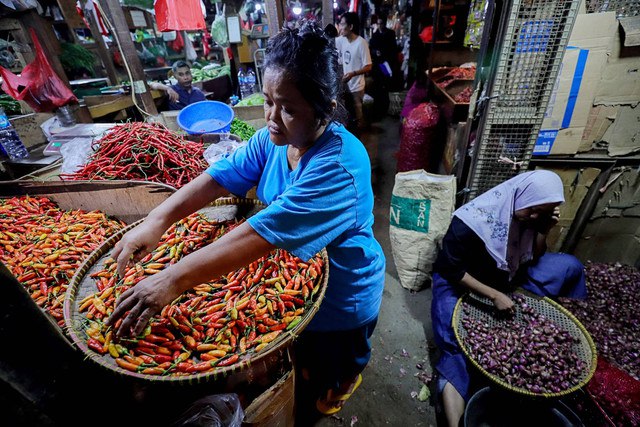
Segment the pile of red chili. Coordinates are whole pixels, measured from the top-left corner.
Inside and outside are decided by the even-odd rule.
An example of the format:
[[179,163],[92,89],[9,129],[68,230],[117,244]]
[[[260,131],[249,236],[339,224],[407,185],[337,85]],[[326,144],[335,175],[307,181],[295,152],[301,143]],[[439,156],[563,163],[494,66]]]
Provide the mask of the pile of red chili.
[[141,180],[168,184],[176,188],[180,188],[200,174],[208,165],[203,156],[204,148],[203,143],[189,141],[171,131],[162,124],[156,123],[131,122],[117,126],[109,133],[94,142],[95,151],[86,165],[73,174],[61,174],[61,179],[74,180]]
[[48,198],[23,196],[5,199],[0,199],[0,259],[29,293],[31,297],[43,310],[51,315],[60,326],[64,326],[62,306],[68,284],[75,271],[88,255],[109,236],[123,227],[123,223],[109,218],[102,212],[68,211],[61,210]]
[[118,366],[130,371],[151,375],[168,375],[177,376],[212,371],[219,367],[232,365],[262,350],[285,331],[293,329],[300,321],[320,289],[323,274],[324,260],[318,255],[306,262],[279,249],[245,267],[187,291],[153,318],[144,332],[133,339],[116,340],[112,331],[120,326],[121,319],[112,327],[104,326],[104,321],[112,312],[119,295],[148,276],[155,274],[189,254],[210,243],[238,225],[239,222],[212,222],[200,214],[193,214],[169,228],[162,237],[158,248],[126,271],[121,279],[116,276],[116,262],[110,258],[105,260],[103,269],[91,274],[95,280],[98,291],[79,301],[79,311],[85,315],[84,327],[88,347],[99,354],[109,354]]

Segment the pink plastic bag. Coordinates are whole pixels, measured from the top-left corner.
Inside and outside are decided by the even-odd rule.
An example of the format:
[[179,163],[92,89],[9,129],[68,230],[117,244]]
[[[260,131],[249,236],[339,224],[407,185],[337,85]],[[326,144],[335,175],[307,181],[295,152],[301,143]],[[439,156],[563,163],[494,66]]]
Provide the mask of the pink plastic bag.
[[16,100],[24,100],[35,112],[51,112],[60,107],[78,101],[73,93],[60,78],[52,68],[33,29],[30,32],[34,45],[36,58],[24,68],[19,76],[0,66],[0,73],[3,79],[2,90]]
[[206,29],[205,23],[200,0],[156,0],[154,7],[158,30],[162,32],[177,30],[202,30]]
[[434,155],[437,151],[437,126],[439,119],[439,111],[437,106],[432,103],[423,103],[413,109],[402,126],[400,146],[397,156],[397,172],[404,172],[414,170],[424,169],[427,171],[433,171],[431,165],[434,161]]

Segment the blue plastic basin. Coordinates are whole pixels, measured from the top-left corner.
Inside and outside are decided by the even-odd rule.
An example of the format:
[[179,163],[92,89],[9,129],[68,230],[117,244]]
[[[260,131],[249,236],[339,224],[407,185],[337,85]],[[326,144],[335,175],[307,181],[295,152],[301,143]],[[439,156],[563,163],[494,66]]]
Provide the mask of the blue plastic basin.
[[230,126],[234,116],[234,112],[232,108],[226,104],[218,101],[201,101],[189,105],[181,110],[177,116],[177,122],[179,126],[189,134],[220,133],[225,133],[230,131]]

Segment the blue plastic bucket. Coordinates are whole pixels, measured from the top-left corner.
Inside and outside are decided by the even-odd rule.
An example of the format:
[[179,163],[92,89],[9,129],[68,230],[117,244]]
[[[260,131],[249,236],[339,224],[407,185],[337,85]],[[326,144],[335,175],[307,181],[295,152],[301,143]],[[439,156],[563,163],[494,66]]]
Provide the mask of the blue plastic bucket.
[[234,112],[232,108],[226,104],[218,101],[201,101],[189,105],[181,110],[177,116],[177,122],[179,126],[189,134],[220,133],[225,133],[230,131],[230,126],[234,116]]

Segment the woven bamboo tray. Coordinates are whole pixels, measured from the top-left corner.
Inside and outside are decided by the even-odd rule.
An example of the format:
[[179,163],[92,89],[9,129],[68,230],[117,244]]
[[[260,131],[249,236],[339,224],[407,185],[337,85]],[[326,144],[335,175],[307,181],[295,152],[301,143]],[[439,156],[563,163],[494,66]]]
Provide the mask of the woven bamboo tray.
[[[76,346],[90,359],[107,369],[128,377],[135,377],[152,382],[179,383],[195,384],[235,376],[243,376],[235,381],[250,380],[254,377],[262,374],[277,360],[281,359],[294,340],[306,327],[317,312],[325,294],[329,275],[327,254],[325,248],[320,252],[325,264],[323,273],[319,278],[320,288],[313,303],[305,312],[299,323],[291,329],[282,333],[260,352],[254,353],[232,365],[218,368],[211,371],[189,375],[166,376],[143,374],[126,370],[118,366],[109,354],[101,355],[88,348],[86,335],[82,326],[83,315],[79,311],[79,302],[89,294],[95,293],[97,289],[90,274],[101,269],[103,260],[109,256],[112,249],[125,233],[143,221],[140,220],[119,231],[108,239],[87,258],[71,279],[64,302],[64,315],[67,332]],[[199,211],[212,220],[225,221],[253,215],[265,206],[257,200],[238,198],[224,198],[217,200],[210,206]]]
[[[494,310],[486,309],[494,305],[489,299],[468,293],[459,298],[454,309],[452,324],[457,341],[467,358],[475,367],[492,381],[508,390],[527,396],[549,398],[563,396],[576,391],[587,384],[595,372],[597,356],[595,345],[590,335],[582,324],[569,311],[549,298],[536,296],[526,291],[519,291],[518,295],[523,297],[528,305],[558,326],[568,331],[578,342],[572,347],[580,359],[586,364],[586,368],[583,372],[578,381],[569,388],[553,393],[535,393],[523,388],[510,385],[502,378],[491,373],[484,369],[472,355],[465,343],[467,331],[462,325],[462,321],[465,316],[484,321],[492,327],[502,321],[494,316]],[[514,317],[516,321],[522,319],[522,315],[517,309]],[[463,305],[466,301],[470,313],[466,315]]]

